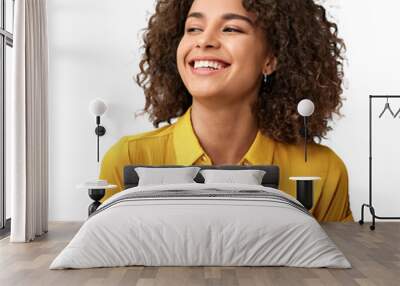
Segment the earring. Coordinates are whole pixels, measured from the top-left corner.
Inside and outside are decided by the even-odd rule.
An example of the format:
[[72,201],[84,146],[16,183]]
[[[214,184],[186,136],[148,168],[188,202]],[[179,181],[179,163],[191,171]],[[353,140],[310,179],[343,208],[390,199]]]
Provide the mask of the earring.
[[265,74],[263,74],[263,81],[265,85],[267,84],[268,80],[268,76],[265,72]]

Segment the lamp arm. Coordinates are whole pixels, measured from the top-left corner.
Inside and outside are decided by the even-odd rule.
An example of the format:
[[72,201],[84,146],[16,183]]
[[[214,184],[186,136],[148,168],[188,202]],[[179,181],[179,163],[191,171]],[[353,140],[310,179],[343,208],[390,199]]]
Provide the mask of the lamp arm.
[[304,133],[305,135],[304,148],[305,162],[307,162],[307,116],[304,116],[304,126],[305,130]]
[[[99,137],[99,132],[96,132],[97,136],[97,162],[99,162],[99,139],[100,135]],[[96,120],[97,128],[98,129],[100,125],[100,116],[96,116]]]
[[97,162],[99,162],[99,136],[97,133]]
[[95,134],[97,135],[97,162],[99,162],[99,138],[100,136],[104,136],[106,132],[106,129],[102,126],[99,124],[101,123],[100,116],[96,116],[96,122],[97,126],[95,130]]

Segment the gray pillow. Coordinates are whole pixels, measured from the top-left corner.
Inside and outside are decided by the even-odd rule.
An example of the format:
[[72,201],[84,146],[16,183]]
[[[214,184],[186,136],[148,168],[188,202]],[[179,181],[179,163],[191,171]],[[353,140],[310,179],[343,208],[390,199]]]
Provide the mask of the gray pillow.
[[175,184],[192,183],[196,183],[194,179],[201,168],[197,167],[192,167],[170,168],[154,168],[138,167],[134,169],[138,175],[139,179],[138,184],[139,186],[152,185]]
[[264,176],[266,172],[262,170],[250,169],[252,170],[225,170],[208,169],[199,171],[204,178],[205,183],[229,183],[244,184],[257,185],[261,185]]

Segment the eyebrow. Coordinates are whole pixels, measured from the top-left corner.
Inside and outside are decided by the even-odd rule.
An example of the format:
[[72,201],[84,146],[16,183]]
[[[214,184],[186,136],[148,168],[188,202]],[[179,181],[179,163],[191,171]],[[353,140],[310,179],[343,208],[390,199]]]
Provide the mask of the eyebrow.
[[[227,20],[232,20],[236,19],[245,21],[246,22],[252,26],[254,26],[254,25],[253,21],[249,18],[245,16],[233,13],[227,13],[222,15],[222,19]],[[192,17],[201,19],[205,18],[205,15],[203,13],[199,12],[193,12],[189,14],[187,18],[188,18]]]

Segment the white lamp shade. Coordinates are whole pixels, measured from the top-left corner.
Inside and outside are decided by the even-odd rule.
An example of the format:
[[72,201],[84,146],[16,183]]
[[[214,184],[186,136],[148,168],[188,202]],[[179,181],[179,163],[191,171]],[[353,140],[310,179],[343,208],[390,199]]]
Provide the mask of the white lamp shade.
[[101,116],[105,113],[107,109],[107,105],[100,99],[96,99],[92,101],[91,101],[89,105],[89,111],[95,116]]
[[297,107],[298,113],[304,117],[311,116],[314,112],[315,108],[314,104],[311,100],[307,99],[304,99],[299,102]]

